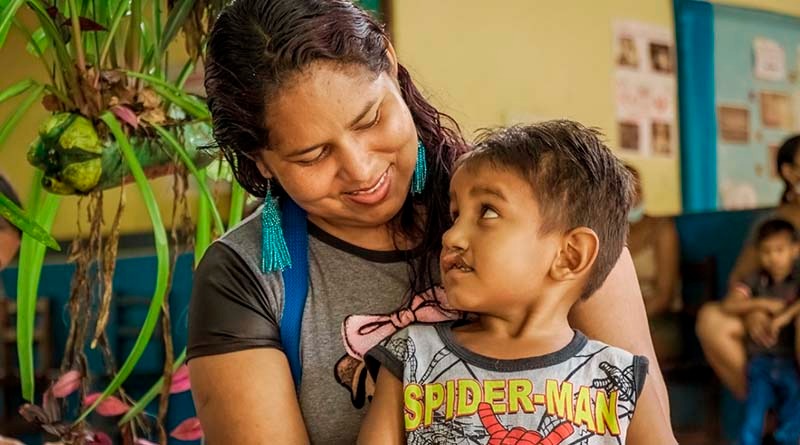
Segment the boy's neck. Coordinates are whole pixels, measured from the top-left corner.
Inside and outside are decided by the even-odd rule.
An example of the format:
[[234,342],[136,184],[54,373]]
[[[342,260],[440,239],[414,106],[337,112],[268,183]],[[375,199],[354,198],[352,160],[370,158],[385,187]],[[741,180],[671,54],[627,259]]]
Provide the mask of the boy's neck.
[[455,329],[454,336],[462,346],[478,354],[499,359],[515,359],[539,356],[558,351],[568,345],[575,335],[568,321],[568,315],[573,303],[572,299],[561,296],[557,298],[542,297],[535,299],[536,303],[528,307],[508,308],[503,313],[491,314],[479,314],[475,322]]
[[781,283],[785,281],[791,275],[792,271],[791,267],[789,270],[777,272],[767,271],[767,272],[772,279],[774,283]]

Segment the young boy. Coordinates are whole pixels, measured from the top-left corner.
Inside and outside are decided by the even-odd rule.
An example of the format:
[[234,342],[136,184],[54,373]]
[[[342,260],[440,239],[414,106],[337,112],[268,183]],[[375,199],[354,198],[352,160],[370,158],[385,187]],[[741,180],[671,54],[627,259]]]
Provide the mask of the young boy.
[[751,329],[747,344],[748,356],[747,374],[748,392],[740,439],[742,445],[760,444],[762,440],[764,418],[769,408],[775,408],[778,419],[778,426],[774,434],[777,444],[797,444],[800,438],[800,376],[795,359],[798,344],[795,338],[796,333],[793,325],[800,311],[798,296],[800,289],[800,268],[798,262],[800,247],[796,230],[790,222],[780,219],[771,219],[759,226],[756,237],[761,269],[742,282],[735,285],[723,303],[723,309],[732,314],[744,316],[752,312],[761,311],[768,314],[763,323],[758,323]]
[[632,194],[631,176],[599,138],[598,132],[569,121],[552,121],[530,126],[518,126],[491,133],[457,163],[450,187],[452,227],[444,234],[440,268],[449,306],[476,315],[471,320],[430,325],[414,325],[385,340],[367,355],[381,364],[375,394],[360,435],[360,443],[409,443],[585,445],[626,443],[673,443],[670,432],[637,423],[634,414],[639,396],[652,397],[645,387],[648,359],[589,339],[569,326],[568,315],[573,305],[590,296],[604,281],[623,249]]

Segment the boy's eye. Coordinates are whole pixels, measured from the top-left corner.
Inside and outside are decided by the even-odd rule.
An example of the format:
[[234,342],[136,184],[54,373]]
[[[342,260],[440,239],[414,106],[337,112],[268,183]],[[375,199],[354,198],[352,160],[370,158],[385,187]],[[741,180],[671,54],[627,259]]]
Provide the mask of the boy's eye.
[[486,206],[483,206],[481,212],[481,217],[484,219],[494,219],[499,218],[499,214],[494,210],[490,207]]

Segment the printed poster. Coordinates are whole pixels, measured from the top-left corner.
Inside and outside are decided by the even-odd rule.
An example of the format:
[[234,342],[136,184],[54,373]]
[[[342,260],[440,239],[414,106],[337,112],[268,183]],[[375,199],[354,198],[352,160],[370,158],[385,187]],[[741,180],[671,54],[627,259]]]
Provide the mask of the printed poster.
[[675,66],[675,48],[673,34],[669,28],[635,21],[619,21],[614,24],[614,37],[613,48],[615,71],[614,75],[616,118],[619,138],[618,147],[631,154],[647,157],[661,157],[670,158],[676,156],[678,137],[676,121],[677,96]]

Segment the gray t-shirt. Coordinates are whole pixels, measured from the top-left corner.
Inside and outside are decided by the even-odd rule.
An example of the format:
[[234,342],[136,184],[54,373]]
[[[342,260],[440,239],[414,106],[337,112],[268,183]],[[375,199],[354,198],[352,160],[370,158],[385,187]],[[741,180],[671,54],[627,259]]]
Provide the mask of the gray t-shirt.
[[582,444],[589,445],[625,443],[626,433],[646,378],[648,363],[647,358],[588,339],[578,330],[569,344],[560,350],[546,355],[512,360],[501,360],[479,355],[459,345],[453,334],[453,322],[430,325],[417,324],[399,332],[372,349],[367,356],[368,365],[374,359],[403,382],[404,417],[407,444],[449,444],[478,445],[508,443]]
[[[302,381],[300,391],[300,403],[306,426],[313,444],[353,444],[374,385],[374,378],[362,363],[363,351],[414,319],[413,310],[397,311],[410,293],[408,260],[418,253],[410,251],[378,252],[353,246],[309,224],[309,290],[303,316],[301,338]],[[261,252],[261,218],[257,212],[210,246],[195,272],[189,315],[188,358],[266,347],[282,349],[279,326],[284,300],[283,282],[280,273],[263,274],[260,270]],[[352,314],[390,314],[395,316],[351,317],[347,350],[343,338],[343,321]],[[430,314],[430,301],[419,314]]]

